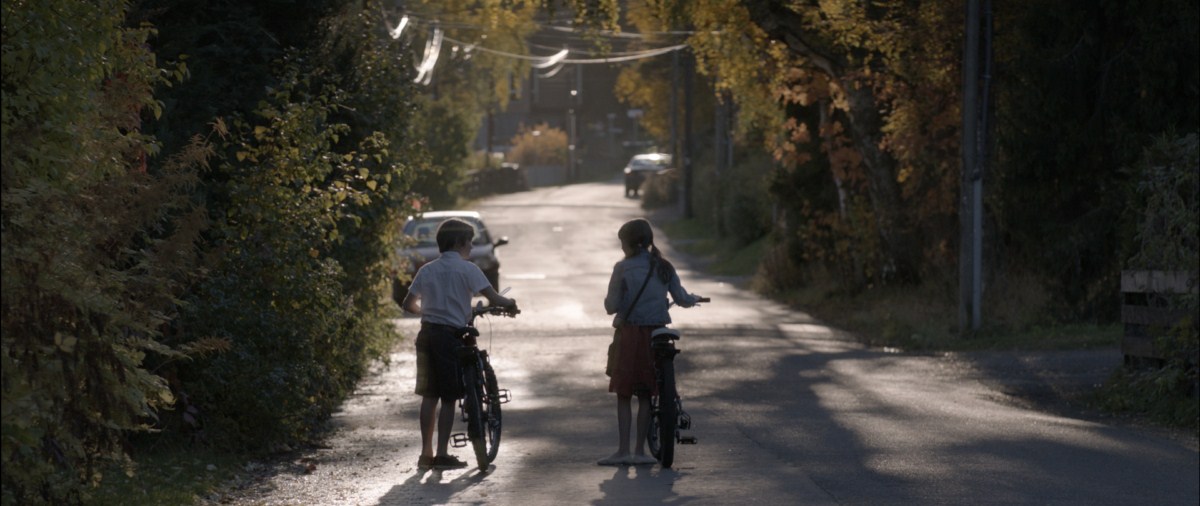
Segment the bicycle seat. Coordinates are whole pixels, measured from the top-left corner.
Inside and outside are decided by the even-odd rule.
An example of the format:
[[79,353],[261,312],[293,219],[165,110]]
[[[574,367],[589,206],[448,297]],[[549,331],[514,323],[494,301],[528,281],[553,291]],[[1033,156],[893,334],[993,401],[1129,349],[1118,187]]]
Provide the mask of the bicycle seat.
[[652,339],[662,336],[672,340],[678,340],[681,336],[680,332],[672,328],[662,327],[652,331],[651,336]]

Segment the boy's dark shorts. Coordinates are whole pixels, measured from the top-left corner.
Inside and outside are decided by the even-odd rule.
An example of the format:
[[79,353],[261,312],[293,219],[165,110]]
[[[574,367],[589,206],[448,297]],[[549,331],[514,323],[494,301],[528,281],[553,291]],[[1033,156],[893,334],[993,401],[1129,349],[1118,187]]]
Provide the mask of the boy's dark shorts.
[[463,397],[461,382],[461,370],[456,350],[462,345],[462,341],[455,333],[455,327],[431,324],[422,324],[416,340],[416,358],[417,368],[415,393],[424,397],[435,397],[445,400],[456,400]]

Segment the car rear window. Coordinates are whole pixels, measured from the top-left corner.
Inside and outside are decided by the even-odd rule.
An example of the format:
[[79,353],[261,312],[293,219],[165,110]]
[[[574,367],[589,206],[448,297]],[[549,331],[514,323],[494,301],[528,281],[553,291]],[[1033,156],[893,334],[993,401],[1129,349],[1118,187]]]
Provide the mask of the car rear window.
[[[436,246],[436,235],[437,229],[441,222],[445,220],[445,218],[423,219],[414,219],[407,222],[404,228],[405,234],[416,239],[418,247]],[[464,217],[457,218],[472,225],[475,230],[474,245],[484,245],[491,242],[486,229],[481,222],[472,218]]]
[[633,170],[655,170],[665,168],[667,164],[666,160],[662,159],[633,159],[630,165]]

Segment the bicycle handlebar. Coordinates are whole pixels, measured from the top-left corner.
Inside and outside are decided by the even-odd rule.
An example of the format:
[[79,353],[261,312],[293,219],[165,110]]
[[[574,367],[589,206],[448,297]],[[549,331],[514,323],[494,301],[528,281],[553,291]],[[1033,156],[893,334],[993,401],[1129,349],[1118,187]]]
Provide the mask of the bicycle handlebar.
[[500,306],[477,306],[472,309],[472,316],[479,316],[485,314],[499,315],[502,316],[514,317],[521,312],[519,309]]
[[711,299],[708,297],[699,297],[697,301],[697,303],[706,303],[711,302]]

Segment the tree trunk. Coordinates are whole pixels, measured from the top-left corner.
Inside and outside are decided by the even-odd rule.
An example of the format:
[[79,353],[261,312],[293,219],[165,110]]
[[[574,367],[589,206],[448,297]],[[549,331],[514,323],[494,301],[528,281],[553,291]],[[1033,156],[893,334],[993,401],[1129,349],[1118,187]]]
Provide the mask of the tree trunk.
[[804,38],[809,32],[799,14],[773,2],[759,2],[751,0],[743,2],[752,21],[774,39],[784,43],[794,52],[810,62],[812,66],[828,76],[846,95],[848,106],[849,132],[867,170],[869,195],[874,211],[884,251],[885,265],[880,266],[883,278],[904,282],[916,281],[918,252],[911,228],[903,208],[900,187],[897,181],[895,159],[880,148],[883,120],[879,112],[880,108],[869,86],[860,86],[847,79],[845,58],[840,55],[824,55]]

